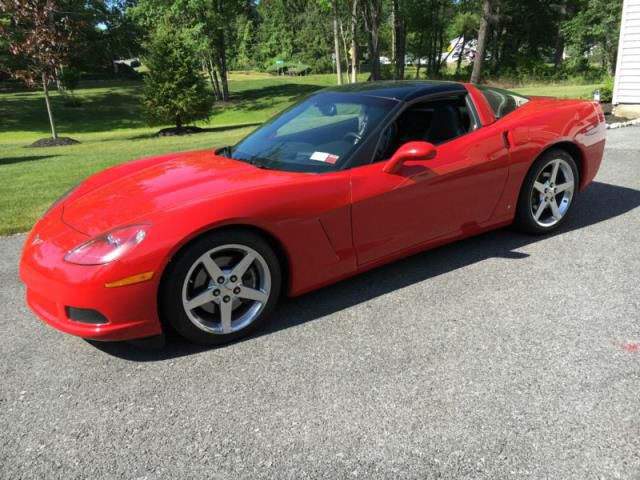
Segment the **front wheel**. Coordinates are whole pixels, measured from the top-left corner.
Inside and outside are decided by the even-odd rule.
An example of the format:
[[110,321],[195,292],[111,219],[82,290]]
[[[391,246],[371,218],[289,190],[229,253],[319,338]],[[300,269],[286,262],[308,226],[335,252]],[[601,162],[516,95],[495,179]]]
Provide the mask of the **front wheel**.
[[178,254],[171,262],[161,286],[159,302],[161,316],[180,334],[191,341],[206,345],[217,345],[227,343],[247,335],[263,324],[267,316],[274,308],[280,294],[281,284],[281,274],[279,262],[273,250],[265,240],[258,235],[244,231],[221,231],[212,233],[195,241]]
[[579,175],[575,161],[571,155],[564,150],[552,149],[542,155],[533,165],[526,177],[520,193],[516,212],[515,225],[522,230],[528,233],[539,234],[546,234],[558,228],[566,218],[576,198]]

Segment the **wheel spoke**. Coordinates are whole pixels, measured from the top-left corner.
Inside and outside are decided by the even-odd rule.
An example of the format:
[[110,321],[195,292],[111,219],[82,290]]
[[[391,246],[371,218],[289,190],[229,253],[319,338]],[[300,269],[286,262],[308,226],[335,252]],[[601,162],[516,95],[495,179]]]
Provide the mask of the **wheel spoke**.
[[560,162],[559,160],[555,160],[552,165],[552,170],[550,180],[552,183],[556,183],[558,171],[559,171]]
[[237,295],[237,297],[264,303],[268,300],[268,295],[260,290],[254,289],[247,287],[242,286],[240,291]]
[[186,307],[190,310],[194,309],[201,306],[214,301],[214,299],[211,294],[212,293],[208,290],[196,296],[187,302]]
[[252,252],[247,252],[245,256],[240,261],[232,270],[231,275],[235,275],[239,278],[241,278],[256,258],[255,254]]
[[557,186],[556,187],[556,193],[561,193],[567,190],[572,190],[574,186],[574,182],[570,181]]
[[550,202],[550,206],[554,217],[557,221],[558,220],[560,219],[562,215],[557,204],[556,198],[552,198]]
[[534,214],[535,219],[538,220],[548,205],[547,201],[542,200],[535,213]]
[[544,184],[538,181],[537,181],[535,182],[534,183],[534,189],[538,191],[540,193],[544,193],[545,188]]
[[208,254],[202,257],[202,262],[207,272],[212,279],[216,279],[224,275],[223,271],[220,268]]
[[232,331],[231,323],[232,319],[232,302],[221,302],[219,305],[220,313],[220,317],[223,333],[231,333]]

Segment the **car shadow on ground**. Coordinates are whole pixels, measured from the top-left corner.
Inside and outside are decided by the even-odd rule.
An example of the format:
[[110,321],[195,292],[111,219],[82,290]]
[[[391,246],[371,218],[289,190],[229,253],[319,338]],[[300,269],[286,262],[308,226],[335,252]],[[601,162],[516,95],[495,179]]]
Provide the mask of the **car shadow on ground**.
[[[640,205],[640,191],[610,184],[595,182],[580,194],[571,216],[559,230],[549,236],[532,236],[519,233],[507,228],[487,233],[418,254],[373,270],[299,297],[284,299],[274,313],[268,325],[249,338],[254,338],[270,334],[314,320],[404,287],[495,257],[517,260],[530,255],[516,251],[523,247],[554,236],[585,228],[629,212]],[[201,352],[212,348],[194,345],[169,333],[166,347],[158,350],[146,350],[127,343],[93,343],[99,349],[109,354],[131,361],[160,361]]]

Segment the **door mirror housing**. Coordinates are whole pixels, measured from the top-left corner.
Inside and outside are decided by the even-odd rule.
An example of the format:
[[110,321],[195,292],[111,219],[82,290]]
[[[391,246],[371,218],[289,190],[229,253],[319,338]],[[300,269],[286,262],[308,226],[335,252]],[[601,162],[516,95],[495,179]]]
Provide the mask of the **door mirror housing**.
[[413,141],[402,145],[386,163],[383,168],[383,172],[392,174],[397,172],[405,161],[421,161],[433,159],[436,155],[436,148],[432,143],[420,141]]

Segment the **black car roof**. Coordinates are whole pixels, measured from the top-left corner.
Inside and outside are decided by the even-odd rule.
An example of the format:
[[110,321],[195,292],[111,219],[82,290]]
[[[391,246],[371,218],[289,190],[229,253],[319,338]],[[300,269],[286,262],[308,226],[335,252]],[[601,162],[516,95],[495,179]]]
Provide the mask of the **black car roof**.
[[447,93],[463,93],[467,91],[462,83],[439,81],[431,81],[405,80],[403,81],[381,81],[351,84],[326,88],[318,92],[345,93],[390,98],[407,101],[430,94]]

